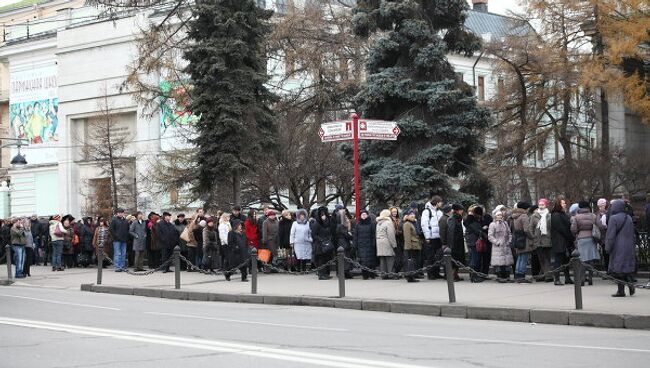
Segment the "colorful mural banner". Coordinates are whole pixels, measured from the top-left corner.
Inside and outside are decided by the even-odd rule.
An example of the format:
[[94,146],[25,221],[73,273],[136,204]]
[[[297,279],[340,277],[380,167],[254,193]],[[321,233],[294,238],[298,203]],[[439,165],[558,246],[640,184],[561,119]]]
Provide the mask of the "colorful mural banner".
[[189,141],[194,135],[193,125],[199,120],[199,117],[193,114],[189,109],[189,98],[186,90],[187,86],[179,82],[172,82],[165,80],[159,82],[161,94],[160,99],[161,149],[165,151],[179,149],[188,149],[193,146]]
[[46,143],[55,143],[59,140],[58,135],[58,107],[57,84],[57,66],[48,66],[24,71],[12,72],[10,76],[10,98],[9,115],[11,128],[15,137],[28,139],[30,145]]

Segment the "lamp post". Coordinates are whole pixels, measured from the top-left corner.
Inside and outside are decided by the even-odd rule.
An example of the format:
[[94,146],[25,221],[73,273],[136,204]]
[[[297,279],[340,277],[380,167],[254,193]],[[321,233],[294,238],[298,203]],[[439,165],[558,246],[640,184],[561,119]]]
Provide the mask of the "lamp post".
[[0,138],[0,142],[5,141],[13,141],[13,142],[0,145],[0,148],[17,147],[18,151],[16,155],[11,159],[10,163],[14,168],[22,167],[28,164],[25,156],[21,153],[20,149],[25,141],[27,141],[26,139],[16,138]]

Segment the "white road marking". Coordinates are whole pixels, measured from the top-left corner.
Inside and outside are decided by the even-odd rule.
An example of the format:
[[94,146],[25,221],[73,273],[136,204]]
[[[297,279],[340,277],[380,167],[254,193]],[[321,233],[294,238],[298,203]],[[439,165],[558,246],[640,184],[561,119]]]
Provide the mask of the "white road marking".
[[117,308],[101,306],[84,304],[73,303],[53,300],[37,298],[5,294],[0,294],[0,297],[7,297],[23,299],[56,304],[74,306],[90,308],[102,309],[107,310],[119,311],[122,309]]
[[156,312],[145,312],[145,314],[185,318],[205,320],[218,321],[236,323],[250,324],[271,326],[276,327],[284,327],[304,329],[318,330],[331,331],[344,332],[349,331],[348,329],[338,328],[322,327],[301,325],[287,324],[280,324],[264,322],[241,320],[219,318],[211,317],[207,317],[188,315],[168,313]]
[[339,356],[334,354],[327,354],[313,353],[296,350],[284,349],[237,343],[232,343],[203,339],[141,333],[129,331],[87,327],[83,326],[53,323],[38,321],[0,317],[0,324],[85,335],[148,343],[230,353],[268,359],[297,362],[320,366],[344,368],[432,368],[431,365],[427,367],[393,362]]
[[646,353],[650,353],[650,350],[643,349],[610,347],[592,346],[578,345],[556,344],[549,343],[529,342],[521,341],[501,340],[487,339],[467,338],[457,337],[439,336],[425,335],[411,334],[403,336],[412,337],[433,339],[472,342],[476,342],[497,344],[512,345],[532,346],[576,349],[597,350],[612,351],[631,352]]

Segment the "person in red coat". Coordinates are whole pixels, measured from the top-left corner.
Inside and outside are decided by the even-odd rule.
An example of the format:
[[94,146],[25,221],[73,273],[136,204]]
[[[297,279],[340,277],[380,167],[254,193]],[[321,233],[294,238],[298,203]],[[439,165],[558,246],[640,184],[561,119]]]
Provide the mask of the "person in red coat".
[[259,250],[259,241],[257,223],[257,216],[255,210],[250,210],[244,224],[245,231],[245,235],[248,247],[253,247]]

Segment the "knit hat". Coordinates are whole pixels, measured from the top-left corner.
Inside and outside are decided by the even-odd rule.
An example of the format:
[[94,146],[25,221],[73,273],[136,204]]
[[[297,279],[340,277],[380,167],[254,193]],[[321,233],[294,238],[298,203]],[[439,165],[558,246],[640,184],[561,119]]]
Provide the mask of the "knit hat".
[[549,203],[550,203],[548,199],[544,198],[538,200],[538,205],[545,205],[543,206],[548,207]]
[[419,206],[417,202],[413,202],[410,204],[410,208],[417,209]]
[[442,207],[441,211],[446,214],[447,213],[448,213],[452,210],[452,206],[448,204]]
[[600,206],[606,206],[607,204],[607,200],[604,198],[600,198],[599,200],[598,198],[597,205]]
[[[215,220],[214,217],[210,217],[206,218],[207,219],[201,221],[201,223],[205,221],[206,225],[209,223],[214,223]],[[200,225],[203,226],[205,225]]]
[[569,211],[569,213],[573,215],[576,214],[577,211],[579,207],[578,208],[578,203],[574,203],[570,206]]
[[456,211],[463,210],[464,212],[465,208],[460,204],[453,204],[452,206],[452,210]]
[[503,209],[506,207],[503,205],[497,205],[492,212],[492,216],[495,217],[496,217],[496,214],[502,212],[502,208]]
[[338,211],[345,208],[344,207],[344,206],[340,204],[338,204],[335,206],[335,210]]
[[165,211],[164,213],[163,211],[163,217],[172,216],[171,213]]
[[416,212],[412,210],[408,210],[405,215],[406,216],[415,215],[416,213]]
[[[206,220],[202,220],[199,222],[199,226],[201,227],[205,227],[207,224]],[[212,220],[211,222],[213,222]]]
[[589,202],[584,201],[580,201],[578,204],[578,207],[581,209],[589,209],[590,207],[590,206]]

